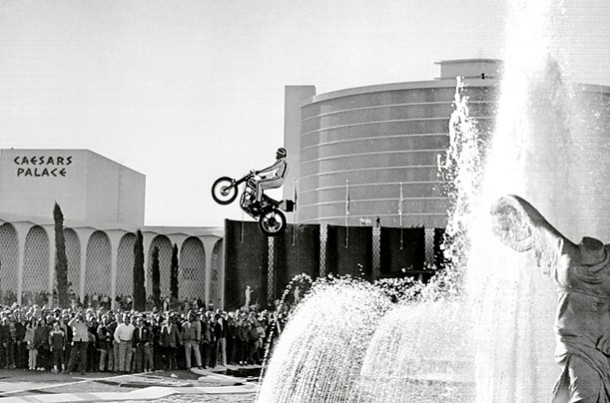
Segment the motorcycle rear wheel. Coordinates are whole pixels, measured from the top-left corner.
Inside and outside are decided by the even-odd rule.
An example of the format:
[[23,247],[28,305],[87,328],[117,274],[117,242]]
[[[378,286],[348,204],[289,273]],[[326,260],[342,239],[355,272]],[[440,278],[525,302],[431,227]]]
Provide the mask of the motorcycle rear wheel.
[[238,194],[238,190],[236,186],[234,186],[234,180],[229,177],[219,177],[214,183],[212,187],[212,196],[215,201],[219,204],[223,205],[227,205],[233,202],[236,198]]
[[284,214],[281,210],[275,209],[271,209],[262,214],[259,218],[259,227],[263,233],[267,236],[271,237],[279,235],[283,232],[286,226],[286,218]]

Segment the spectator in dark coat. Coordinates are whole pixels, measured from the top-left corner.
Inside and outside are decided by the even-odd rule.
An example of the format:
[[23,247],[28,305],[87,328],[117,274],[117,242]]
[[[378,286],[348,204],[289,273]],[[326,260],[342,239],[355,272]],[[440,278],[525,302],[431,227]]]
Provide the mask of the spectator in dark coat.
[[59,321],[55,321],[53,325],[53,329],[49,334],[49,340],[50,350],[53,355],[53,372],[56,373],[65,370],[64,355],[65,346],[66,342],[66,337],[65,332],[61,329]]
[[20,314],[16,316],[15,327],[15,344],[16,342],[15,353],[16,367],[20,369],[26,369],[27,367],[28,355],[27,344],[24,340],[26,331],[26,323],[25,317]]
[[240,349],[239,354],[240,358],[239,361],[239,365],[247,365],[249,358],[249,348],[250,326],[247,318],[241,318],[238,324],[238,336]]
[[231,314],[227,320],[228,328],[226,340],[227,340],[227,355],[229,364],[235,364],[238,360],[237,361],[238,345],[238,327],[234,316]]
[[211,326],[206,316],[201,316],[200,323],[201,321],[201,340],[200,349],[202,357],[202,362],[203,368],[207,368],[207,366],[212,366],[211,355],[212,338]]
[[217,364],[222,365],[226,367],[227,363],[226,350],[226,344],[227,324],[222,315],[216,313],[214,327],[215,347],[217,360]]
[[34,343],[35,347],[38,352],[37,363],[37,368],[40,372],[50,367],[49,357],[50,353],[49,336],[51,329],[47,322],[46,318],[42,317],[39,322],[39,326],[35,329],[34,334]]
[[113,334],[114,332],[110,330],[109,323],[109,319],[108,315],[103,315],[102,320],[97,329],[98,343],[98,347],[100,351],[99,370],[100,372],[105,370],[114,371],[114,363]]
[[165,351],[166,359],[166,370],[176,370],[177,368],[176,356],[177,350],[181,343],[181,336],[177,325],[172,317],[169,317],[161,327],[160,338],[160,345]]
[[154,339],[151,328],[145,324],[143,317],[138,317],[136,320],[136,326],[133,335],[133,345],[135,349],[135,372],[148,372],[153,370],[152,344]]
[[9,365],[8,361],[9,345],[9,338],[10,336],[8,324],[8,317],[3,317],[0,326],[0,367],[7,369]]
[[163,318],[157,315],[153,315],[152,319],[150,324],[153,337],[153,361],[155,365],[154,369],[160,370],[164,369],[166,359],[165,355],[165,351],[160,344],[161,323]]

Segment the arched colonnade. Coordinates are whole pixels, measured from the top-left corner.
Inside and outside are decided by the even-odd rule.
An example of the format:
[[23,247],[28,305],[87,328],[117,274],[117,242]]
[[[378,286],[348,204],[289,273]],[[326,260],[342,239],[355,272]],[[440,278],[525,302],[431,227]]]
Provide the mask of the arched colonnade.
[[[155,247],[159,248],[160,285],[162,295],[169,295],[170,269],[173,245],[178,247],[179,277],[179,299],[200,299],[217,307],[224,307],[223,283],[224,274],[222,234],[212,229],[189,227],[145,227],[141,229],[143,236],[146,293],[150,296],[152,288],[151,277],[152,252]],[[64,227],[68,265],[68,279],[74,291],[81,299],[86,295],[109,296],[113,302],[116,296],[133,294],[133,274],[135,231],[115,228],[98,229],[88,226],[76,227]],[[53,224],[39,224],[28,221],[10,222],[0,220],[0,289],[4,295],[8,292],[15,292],[18,304],[22,304],[22,296],[45,291],[52,294],[55,280],[55,233]]]

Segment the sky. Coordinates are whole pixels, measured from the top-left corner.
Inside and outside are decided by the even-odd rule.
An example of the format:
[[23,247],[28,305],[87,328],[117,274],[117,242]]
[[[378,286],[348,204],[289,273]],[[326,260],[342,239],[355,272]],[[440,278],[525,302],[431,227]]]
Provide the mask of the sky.
[[[315,85],[318,93],[384,83],[431,80],[439,76],[439,60],[478,58],[503,58],[504,25],[510,2],[487,0],[173,0],[70,0],[52,1],[0,0],[0,148],[88,149],[146,175],[146,225],[189,226],[222,226],[225,218],[244,219],[238,205],[216,206],[209,193],[213,180],[222,175],[237,177],[273,162],[276,148],[283,144],[284,87],[288,85]],[[557,3],[553,35],[569,80],[610,86],[610,2],[606,0],[567,0]]]

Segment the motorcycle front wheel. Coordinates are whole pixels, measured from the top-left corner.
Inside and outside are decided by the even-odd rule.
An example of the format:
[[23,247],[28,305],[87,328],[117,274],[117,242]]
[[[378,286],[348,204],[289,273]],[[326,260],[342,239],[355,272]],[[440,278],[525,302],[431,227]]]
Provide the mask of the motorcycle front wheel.
[[286,218],[283,212],[276,209],[272,209],[262,214],[259,218],[259,227],[264,234],[271,237],[276,236],[282,233],[286,226]]
[[238,189],[234,184],[234,180],[229,177],[221,177],[215,181],[212,187],[212,196],[215,201],[219,204],[223,205],[227,205],[233,202],[236,198],[238,193]]

